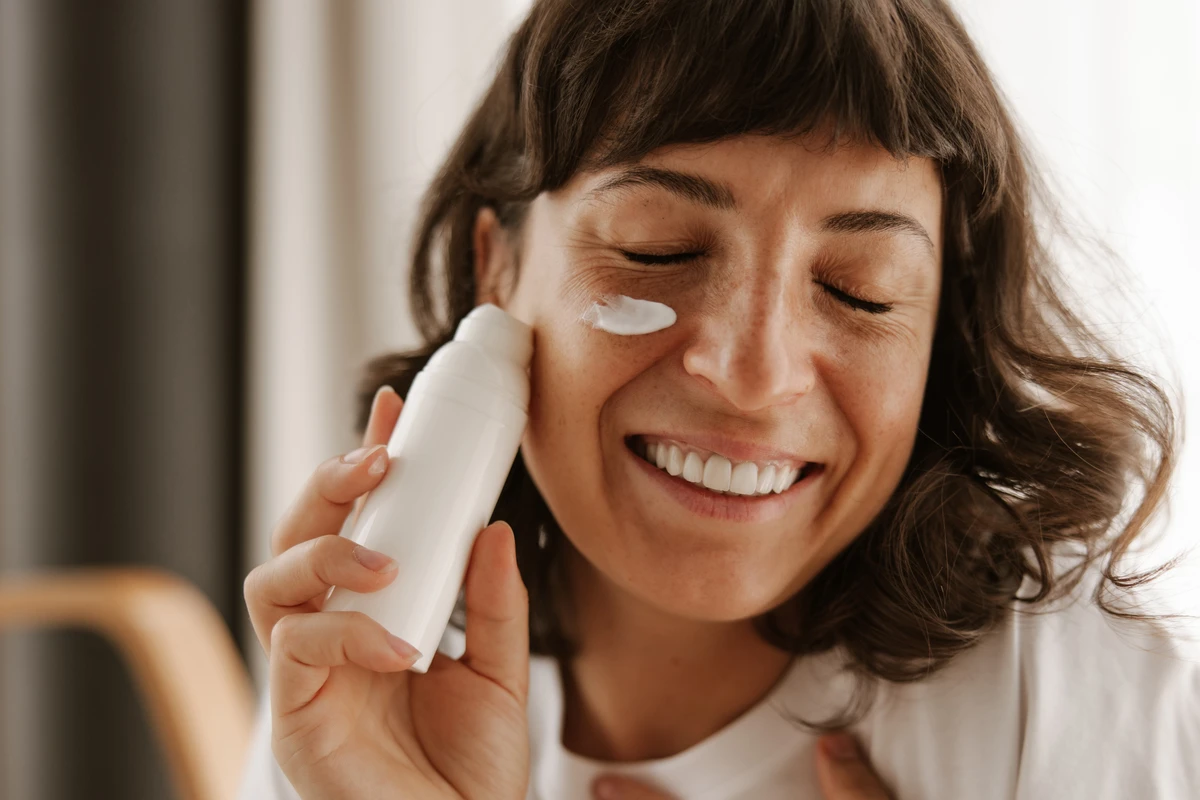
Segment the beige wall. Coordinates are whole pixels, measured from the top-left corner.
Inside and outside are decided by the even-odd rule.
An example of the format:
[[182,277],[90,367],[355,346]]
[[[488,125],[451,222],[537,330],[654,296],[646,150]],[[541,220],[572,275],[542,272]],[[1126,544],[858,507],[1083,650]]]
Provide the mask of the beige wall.
[[[1111,341],[1131,356],[1165,374],[1182,392],[1185,418],[1200,419],[1200,316],[1194,310],[1200,287],[1200,139],[1200,4],[1192,0],[1005,0],[954,0],[1053,180],[1077,236],[1109,246],[1123,274],[1109,270],[1097,247],[1063,253],[1090,313],[1100,318]],[[1171,498],[1172,517],[1160,519],[1161,541],[1149,548],[1146,560],[1157,562],[1200,544],[1200,443],[1193,437],[1184,447]],[[1161,583],[1160,590],[1172,606],[1200,615],[1200,555],[1199,551]]]

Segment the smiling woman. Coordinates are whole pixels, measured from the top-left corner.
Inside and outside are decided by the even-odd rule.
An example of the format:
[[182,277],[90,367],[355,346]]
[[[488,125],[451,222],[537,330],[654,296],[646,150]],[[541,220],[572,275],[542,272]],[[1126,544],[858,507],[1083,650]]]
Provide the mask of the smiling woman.
[[[928,160],[903,164],[878,147],[845,145],[827,153],[810,140],[748,135],[712,143],[667,145],[644,157],[642,175],[674,176],[668,186],[657,180],[626,181],[620,167],[585,172],[531,202],[521,230],[521,263],[492,243],[480,285],[504,285],[503,276],[520,273],[512,290],[493,298],[533,325],[540,338],[533,369],[536,403],[522,456],[560,529],[586,565],[656,607],[689,618],[729,620],[755,617],[794,595],[880,511],[908,461],[920,411],[937,309],[940,271],[938,257],[906,228],[874,223],[893,217],[941,238],[941,192],[936,169]],[[655,336],[617,343],[572,324],[581,309],[597,294],[621,294],[658,301],[677,311],[679,322]],[[786,491],[755,497],[730,492],[733,467],[743,470],[805,477]],[[639,451],[664,440],[681,455],[680,475],[650,467]],[[575,469],[554,468],[564,452],[574,454]],[[485,215],[479,235],[498,236]],[[752,532],[727,523],[757,524]],[[675,192],[684,183],[701,192]]]
[[[301,793],[327,797],[334,786],[435,797],[582,798],[601,772],[631,774],[687,799],[811,797],[846,773],[812,757],[818,733],[849,725],[891,790],[907,798],[1184,797],[1200,787],[1189,753],[1200,746],[1200,670],[1170,656],[1171,638],[1152,620],[1116,632],[1115,619],[1138,618],[1127,591],[1153,576],[1125,574],[1122,559],[1161,503],[1178,439],[1170,407],[1154,380],[1119,359],[1081,322],[1035,232],[1037,181],[987,71],[949,8],[933,0],[869,0],[855,4],[794,0],[543,0],[515,34],[496,77],[428,193],[411,264],[412,309],[428,347],[376,361],[365,385],[363,426],[394,422],[390,387],[405,395],[417,370],[477,303],[495,302],[535,330],[530,421],[494,518],[510,523],[481,534],[465,589],[466,653],[410,679],[376,652],[383,635],[352,620],[315,665],[327,681],[297,701],[287,645],[308,622],[268,601],[301,555],[280,554],[247,593],[265,632],[283,615],[273,658],[274,752]],[[616,296],[672,309],[672,324],[618,337],[580,321]],[[1097,710],[1129,723],[1109,730]],[[527,613],[510,556],[529,594]]]

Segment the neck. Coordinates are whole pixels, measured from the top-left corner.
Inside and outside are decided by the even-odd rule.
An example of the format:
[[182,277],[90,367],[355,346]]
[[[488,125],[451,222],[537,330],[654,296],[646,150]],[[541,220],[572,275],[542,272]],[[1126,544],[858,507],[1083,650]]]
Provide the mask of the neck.
[[604,761],[635,761],[667,757],[685,750],[719,731],[765,697],[787,668],[792,656],[764,642],[748,621],[709,622],[684,619],[653,608],[613,585],[569,547],[568,568],[574,599],[577,654],[564,668],[564,697],[563,746],[579,755]]

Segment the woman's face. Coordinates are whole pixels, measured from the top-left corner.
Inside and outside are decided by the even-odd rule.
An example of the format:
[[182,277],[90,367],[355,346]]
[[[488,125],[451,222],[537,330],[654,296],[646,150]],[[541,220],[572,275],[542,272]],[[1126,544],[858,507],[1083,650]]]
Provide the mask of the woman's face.
[[[663,147],[634,165],[578,174],[568,185],[534,200],[522,233],[518,277],[503,305],[536,329],[530,424],[521,449],[530,472],[563,530],[597,576],[663,611],[705,621],[743,619],[770,609],[793,594],[866,527],[895,489],[913,447],[931,348],[940,285],[942,188],[932,161],[897,162],[883,149],[858,145],[826,150],[801,140],[744,135],[710,144]],[[646,445],[695,453],[700,462],[723,455],[733,472],[798,470],[796,482],[784,491],[750,496],[710,490],[645,460]],[[622,295],[665,303],[677,312],[676,324],[654,333],[623,337],[594,329],[579,319],[598,297]]]

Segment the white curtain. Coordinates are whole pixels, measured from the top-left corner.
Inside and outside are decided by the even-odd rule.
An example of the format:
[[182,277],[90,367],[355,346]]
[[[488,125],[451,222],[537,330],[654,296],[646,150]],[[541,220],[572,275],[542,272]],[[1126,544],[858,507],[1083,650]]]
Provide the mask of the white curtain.
[[421,193],[487,82],[504,41],[527,9],[527,0],[256,0],[252,30],[249,345],[247,381],[247,569],[267,558],[269,532],[316,463],[353,445],[353,390],[363,364],[371,355],[412,346],[416,338],[407,313],[405,270],[408,234]]
[[[489,76],[504,40],[527,8],[528,0],[256,0],[253,31],[250,353],[248,377],[248,567],[266,558],[268,531],[318,461],[352,445],[352,388],[366,357],[415,342],[405,303],[404,264],[417,199]],[[1105,239],[1139,276],[1144,297],[1118,335],[1135,338],[1158,365],[1165,363],[1139,331],[1148,328],[1169,344],[1194,416],[1200,407],[1200,316],[1194,310],[1200,279],[1200,5],[1193,0],[958,0],[957,5],[1058,185],[1085,234]],[[1200,454],[1187,449],[1176,484],[1173,521],[1155,555],[1168,555],[1195,543],[1200,504]],[[1195,560],[1170,583],[1178,606],[1200,609],[1200,573]],[[1090,296],[1103,306],[1102,286]],[[1081,262],[1079,280],[1092,280]]]

